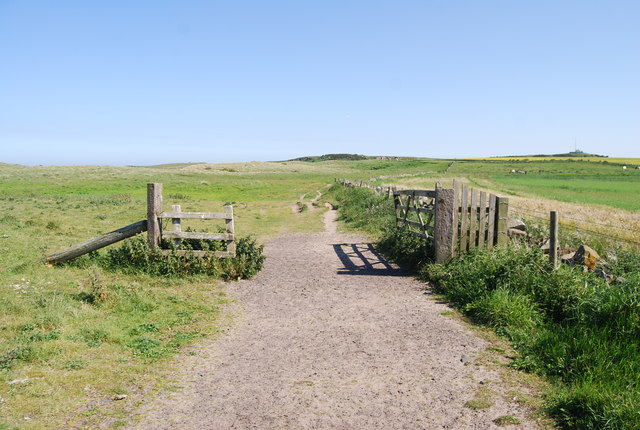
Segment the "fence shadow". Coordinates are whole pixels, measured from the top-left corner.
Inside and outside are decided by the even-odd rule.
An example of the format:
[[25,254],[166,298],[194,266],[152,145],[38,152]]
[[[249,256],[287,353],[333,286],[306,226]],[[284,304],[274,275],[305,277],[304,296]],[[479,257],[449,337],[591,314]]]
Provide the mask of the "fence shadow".
[[349,244],[344,243],[332,245],[336,254],[345,267],[338,269],[337,274],[342,275],[391,276],[410,276],[409,273],[387,262],[374,248],[372,244],[368,243],[357,243]]

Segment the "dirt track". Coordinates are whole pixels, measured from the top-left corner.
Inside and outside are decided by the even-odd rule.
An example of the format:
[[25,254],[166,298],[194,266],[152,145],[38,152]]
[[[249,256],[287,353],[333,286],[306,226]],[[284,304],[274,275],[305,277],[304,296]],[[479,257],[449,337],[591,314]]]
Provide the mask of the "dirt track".
[[[534,422],[527,421],[523,407],[499,394],[507,391],[497,372],[477,363],[476,359],[489,345],[453,318],[440,314],[449,308],[426,295],[419,282],[381,259],[360,236],[336,233],[334,210],[325,214],[326,233],[282,236],[268,243],[266,267],[255,279],[228,284],[229,295],[236,300],[238,316],[228,333],[221,338],[201,345],[196,356],[180,357],[177,379],[182,389],[143,407],[134,428],[145,429],[481,429],[499,428],[492,420],[509,414],[523,421],[517,428],[537,428]],[[491,393],[492,407],[475,411],[464,405],[481,391]]]

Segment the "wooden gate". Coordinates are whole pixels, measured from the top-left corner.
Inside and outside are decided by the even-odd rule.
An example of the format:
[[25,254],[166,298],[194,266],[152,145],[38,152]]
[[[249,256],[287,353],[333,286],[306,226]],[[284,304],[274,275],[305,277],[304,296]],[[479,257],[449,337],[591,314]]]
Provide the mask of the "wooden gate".
[[396,226],[424,239],[431,239],[432,252],[437,263],[443,263],[455,256],[476,248],[485,248],[490,249],[494,246],[507,243],[507,230],[508,198],[486,193],[454,182],[454,188],[450,189],[438,187],[434,190],[400,190],[394,192],[394,202],[396,218]]
[[432,238],[434,233],[435,207],[435,191],[431,190],[400,190],[394,192],[394,204],[396,216],[396,226],[399,228],[406,228],[410,234],[427,239]]

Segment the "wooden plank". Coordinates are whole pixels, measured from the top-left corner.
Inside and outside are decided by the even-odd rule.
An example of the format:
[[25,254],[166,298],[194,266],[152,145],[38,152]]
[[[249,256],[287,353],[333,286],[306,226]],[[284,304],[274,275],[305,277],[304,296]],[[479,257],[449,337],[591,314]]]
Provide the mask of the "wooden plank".
[[479,203],[479,207],[478,232],[478,248],[484,248],[486,239],[486,224],[487,226],[486,217],[486,192],[481,190],[480,195]]
[[235,236],[234,223],[233,206],[228,204],[225,208],[225,213],[227,217],[226,220],[226,230],[229,237],[227,240],[227,250],[232,257],[236,257],[236,251]]
[[434,215],[435,213],[435,208],[433,207],[421,207],[417,209],[418,212],[427,214]]
[[549,260],[552,268],[555,269],[557,268],[558,256],[558,219],[556,211],[550,211],[550,228],[549,251]]
[[408,195],[422,197],[427,197],[434,198],[435,196],[435,191],[433,190],[396,190],[398,191],[394,191],[394,195]]
[[204,240],[233,240],[233,236],[228,233],[213,233],[191,232],[182,232],[178,233],[172,232],[166,232],[161,235],[165,238],[195,239]]
[[213,256],[217,258],[230,258],[235,256],[227,251],[203,251],[181,250],[161,250],[162,255],[166,255],[175,254],[180,256],[184,256],[192,254],[196,256],[201,257]]
[[[180,233],[181,231],[181,221],[180,217],[174,217],[176,218],[172,218],[172,231],[175,233]],[[177,214],[181,213],[181,205],[172,205],[172,212],[177,213]],[[181,244],[181,239],[177,238],[173,240],[175,244],[178,248]]]
[[157,248],[160,244],[161,232],[161,226],[158,220],[158,216],[162,213],[162,183],[147,183],[147,222],[148,240],[149,246],[153,249]]
[[159,216],[159,218],[170,218],[193,219],[228,219],[228,216],[224,213],[218,213],[196,212],[179,212],[172,211],[168,212],[162,212]]
[[490,194],[489,199],[488,219],[487,236],[487,248],[492,249],[494,245],[495,237],[495,223],[496,201],[496,197],[494,194]]
[[458,215],[460,204],[460,183],[454,179],[453,184],[454,195],[452,219],[453,227],[453,239],[452,237],[453,245],[453,256],[459,255],[458,235],[459,227],[458,219]]
[[408,230],[408,232],[412,235],[426,239],[430,238],[429,237],[429,236],[423,233],[416,232],[414,231]]
[[420,229],[424,229],[428,230],[433,231],[434,227],[430,225],[423,224],[419,222],[410,220],[406,220],[405,222],[407,226],[408,225],[420,228]]
[[472,188],[471,191],[470,221],[469,226],[469,248],[470,250],[476,247],[477,245],[476,241],[477,237],[478,205],[478,190]]
[[61,251],[56,252],[45,257],[45,262],[53,264],[61,263],[117,242],[140,233],[147,231],[147,220],[142,220],[100,236],[85,241]]
[[507,225],[508,211],[508,207],[509,201],[507,197],[497,197],[496,204],[496,245],[504,245],[508,244]]
[[467,250],[468,240],[468,221],[469,217],[468,196],[468,190],[467,186],[463,184],[462,187],[460,219],[460,251],[463,252]]
[[454,197],[453,195],[454,189],[437,188],[436,193],[436,208],[434,236],[435,246],[435,257],[436,263],[445,263],[451,259],[453,255],[453,216],[454,210],[453,205]]

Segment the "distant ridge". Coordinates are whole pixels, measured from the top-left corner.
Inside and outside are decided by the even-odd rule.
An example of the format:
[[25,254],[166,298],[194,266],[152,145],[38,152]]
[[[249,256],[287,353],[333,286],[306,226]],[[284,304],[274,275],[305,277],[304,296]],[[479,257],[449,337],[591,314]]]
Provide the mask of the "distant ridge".
[[527,157],[574,157],[578,158],[583,157],[594,157],[609,158],[605,155],[592,154],[584,152],[580,150],[576,150],[571,152],[558,154],[547,154],[525,155],[514,155],[495,157],[496,158],[518,157],[522,158]]
[[363,160],[372,158],[364,155],[354,154],[348,154],[327,154],[319,156],[306,156],[293,159],[286,161],[297,161],[314,162],[319,161],[342,160]]

